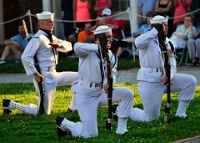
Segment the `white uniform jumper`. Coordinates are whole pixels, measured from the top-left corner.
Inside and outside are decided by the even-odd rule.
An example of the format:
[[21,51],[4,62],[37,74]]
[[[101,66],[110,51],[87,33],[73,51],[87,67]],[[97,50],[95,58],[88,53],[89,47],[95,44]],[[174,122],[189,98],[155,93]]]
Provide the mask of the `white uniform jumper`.
[[[144,34],[143,34],[136,38],[135,43],[139,50],[139,54],[140,64],[141,68],[139,69],[137,78],[138,82],[138,88],[140,96],[142,100],[144,111],[137,108],[133,109],[132,115],[132,119],[139,121],[149,121],[158,119],[160,112],[163,93],[166,93],[166,86],[161,83],[161,79],[165,74],[163,65],[164,61],[163,62],[164,56],[160,55],[159,45],[157,38],[158,31],[154,27],[152,30]],[[190,102],[194,97],[194,93],[197,83],[196,79],[194,76],[186,74],[176,74],[176,62],[174,54],[170,57],[171,73],[171,81],[174,85],[171,85],[171,92],[180,92],[178,96],[179,105],[175,116],[185,117],[187,116],[185,112]],[[168,38],[166,38],[167,46],[168,49],[171,49]]]
[[[74,46],[75,53],[79,56],[79,71],[78,71],[80,79],[79,78],[79,83],[75,86],[75,90],[76,94],[75,99],[77,107],[81,122],[74,123],[70,121],[65,118],[61,125],[61,129],[64,130],[70,129],[73,136],[87,138],[93,137],[98,135],[97,120],[97,112],[98,106],[107,106],[108,104],[107,100],[107,95],[102,88],[102,74],[100,66],[100,60],[98,53],[98,45],[96,44],[76,43]],[[119,117],[118,122],[117,133],[122,134],[127,131],[126,125],[128,117],[130,116],[132,109],[133,97],[133,93],[130,89],[126,88],[122,88],[114,88],[112,102],[119,102],[117,109],[117,116]],[[111,60],[112,64],[116,63],[114,66],[112,71],[113,75],[113,79],[115,79],[116,70],[117,64],[116,58],[110,50],[109,52],[109,56]],[[103,59],[103,67],[104,77],[103,83],[107,83],[107,72],[106,68],[107,68],[105,59]]]
[[[21,58],[22,58],[23,65],[26,71],[27,75],[32,75],[37,72],[38,72],[35,67],[34,64],[34,55],[36,54],[40,68],[41,68],[41,72],[44,77],[43,83],[44,93],[45,91],[44,102],[45,113],[49,115],[52,109],[57,84],[58,85],[71,85],[77,82],[78,82],[78,73],[76,72],[56,72],[55,67],[57,63],[57,54],[56,56],[57,51],[63,52],[67,52],[72,50],[72,48],[71,43],[58,39],[54,36],[52,36],[53,41],[54,41],[59,44],[63,44],[61,45],[65,48],[56,48],[54,55],[52,49],[51,45],[49,45],[50,41],[46,35],[47,35],[44,31],[40,30],[39,30],[30,41],[25,49]],[[30,105],[25,107],[23,111],[29,114],[37,114],[39,105],[38,106]],[[37,81],[33,81],[35,86],[37,91],[38,91],[38,86],[36,82]],[[39,100],[40,102],[40,97],[39,95],[38,102]]]

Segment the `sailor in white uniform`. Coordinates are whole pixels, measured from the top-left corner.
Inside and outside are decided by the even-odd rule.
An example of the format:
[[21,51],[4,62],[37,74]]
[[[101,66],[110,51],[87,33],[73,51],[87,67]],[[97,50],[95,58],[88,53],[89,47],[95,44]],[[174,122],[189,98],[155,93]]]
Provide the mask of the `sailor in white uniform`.
[[[21,58],[23,63],[23,65],[26,71],[27,75],[33,75],[34,79],[34,84],[38,93],[39,93],[38,84],[41,78],[44,79],[42,83],[45,95],[44,98],[44,104],[43,102],[45,112],[46,114],[50,114],[53,106],[54,96],[56,92],[56,86],[59,85],[72,85],[78,82],[78,73],[76,72],[56,72],[56,66],[58,63],[58,51],[63,52],[68,52],[72,50],[72,46],[70,42],[64,41],[55,37],[52,33],[54,26],[54,13],[46,12],[41,12],[43,13],[36,14],[39,22],[40,24],[40,29],[34,36],[30,41],[25,49]],[[27,105],[29,106],[19,104],[13,101],[8,100],[4,100],[4,107],[7,106],[8,110],[18,109],[23,111],[27,113],[28,114],[34,114],[34,115],[38,114],[39,105],[40,101],[40,96],[38,96],[38,106],[32,105],[33,104]],[[34,64],[35,64],[34,57],[36,55],[41,72],[41,73],[38,72]]]
[[[144,111],[135,107],[132,112],[131,118],[136,121],[142,121],[146,122],[158,119],[160,114],[161,105],[163,94],[166,93],[166,86],[165,84],[167,80],[166,73],[164,67],[164,58],[162,48],[163,48],[159,42],[158,35],[160,32],[165,33],[162,35],[167,35],[168,27],[167,22],[167,18],[157,15],[151,19],[152,30],[145,33],[136,38],[135,44],[139,50],[139,58],[141,67],[138,72],[137,78],[138,82],[138,88],[140,96],[142,100],[143,106]],[[195,77],[191,75],[185,74],[180,74],[176,73],[176,62],[174,52],[174,47],[172,42],[168,38],[164,36],[164,38],[162,38],[166,40],[166,46],[170,53],[169,60],[171,67],[171,93],[176,92],[180,92],[178,96],[178,108],[175,115],[176,116],[184,118],[187,117],[186,110],[194,96],[195,89],[197,85],[197,81]],[[163,25],[159,32],[155,25]]]
[[[79,70],[78,70],[80,78],[78,83],[75,89],[76,93],[75,100],[79,116],[80,116],[81,122],[77,122],[75,123],[61,116],[58,116],[56,121],[60,129],[64,131],[70,130],[75,137],[89,138],[93,137],[98,136],[97,119],[97,110],[99,106],[107,106],[108,104],[107,93],[108,89],[106,61],[102,51],[102,45],[101,47],[102,41],[99,35],[107,35],[107,45],[105,44],[107,48],[110,59],[113,65],[112,74],[114,82],[115,80],[116,71],[117,65],[117,61],[116,57],[109,49],[112,42],[112,29],[107,26],[102,25],[96,28],[94,32],[95,36],[95,44],[79,43],[75,43],[74,50],[78,57],[79,55]],[[123,134],[128,131],[126,126],[128,118],[130,115],[132,110],[133,98],[134,94],[133,91],[127,88],[115,87],[113,89],[113,93],[112,103],[119,102],[119,104],[117,108],[118,124],[116,132],[118,134]],[[102,64],[100,63],[102,59]]]

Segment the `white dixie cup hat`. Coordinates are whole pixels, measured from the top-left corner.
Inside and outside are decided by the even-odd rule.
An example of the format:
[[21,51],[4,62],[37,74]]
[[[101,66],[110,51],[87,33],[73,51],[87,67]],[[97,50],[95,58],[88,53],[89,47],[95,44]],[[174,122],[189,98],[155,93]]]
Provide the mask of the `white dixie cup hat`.
[[95,34],[93,35],[104,33],[111,32],[112,31],[112,27],[109,27],[105,25],[100,25],[102,26],[98,26],[94,31],[91,31]]
[[160,24],[166,22],[168,22],[168,17],[164,17],[160,15],[157,15],[153,17],[150,21],[151,24]]
[[38,19],[38,20],[42,20],[49,19],[54,20],[54,13],[48,12],[49,11],[44,11],[44,12],[36,14],[36,15]]

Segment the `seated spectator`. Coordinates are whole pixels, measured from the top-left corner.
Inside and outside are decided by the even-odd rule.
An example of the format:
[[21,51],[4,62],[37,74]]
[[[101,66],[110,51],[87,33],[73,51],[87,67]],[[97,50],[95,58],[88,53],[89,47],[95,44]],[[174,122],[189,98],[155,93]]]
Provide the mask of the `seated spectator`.
[[198,63],[199,65],[200,61],[200,26],[199,26],[196,33],[194,34],[194,38],[196,39],[190,39],[187,41],[187,45],[189,56],[192,61],[192,64],[195,65]]
[[111,17],[112,13],[110,9],[109,8],[105,8],[102,12],[102,19],[97,21],[97,26],[101,25],[105,25],[109,27],[112,27],[113,36],[116,38],[119,38],[120,34],[119,30],[119,26],[118,21],[114,19]]
[[[85,26],[84,29],[86,30],[83,30],[77,34],[77,36],[74,34],[69,36],[68,41],[72,43],[72,46],[77,42],[85,43],[84,42],[87,37],[92,37],[94,40],[94,35],[92,31],[96,28],[96,25],[92,26],[92,23],[90,22],[85,22]],[[68,57],[77,57],[74,52],[74,50],[71,51],[65,54],[68,55],[70,56]]]
[[[0,64],[6,63],[6,61],[7,57],[11,54],[10,53],[14,54],[14,58],[18,61],[15,62],[21,61],[21,57],[22,53],[23,52],[25,48],[28,43],[28,37],[27,39],[26,35],[23,25],[22,21],[20,21],[18,25],[18,32],[19,34],[10,38],[10,39],[5,40],[4,43],[6,45],[1,57],[0,62]],[[31,34],[29,34],[29,37],[31,37]]]
[[151,26],[150,21],[152,18],[153,16],[154,18],[154,14],[155,15],[153,11],[149,11],[148,13],[147,11],[145,23],[139,27],[138,31],[135,33],[133,33],[133,36],[136,37],[150,30],[151,30]]
[[78,34],[78,38],[77,42],[85,43],[84,42],[85,38],[90,37],[94,37],[94,32],[93,34],[92,30],[93,32],[91,22],[86,22],[85,25],[84,29],[86,29],[82,31]]
[[[146,23],[145,23],[141,26],[140,27],[137,32],[133,33],[133,38],[130,38],[122,39],[122,41],[127,42],[133,43],[134,42],[136,37],[150,30],[151,30],[151,26],[150,21],[152,18],[153,16],[154,18],[154,13],[153,11],[149,11],[148,13],[147,11],[146,18]],[[119,59],[125,57],[123,56],[127,56],[128,55],[124,53],[127,53],[127,49],[123,47],[119,47],[117,51],[116,55]]]
[[[101,19],[96,22],[96,26],[105,25],[111,28],[112,26],[112,30],[113,36],[114,38],[119,39],[121,35],[120,33],[118,21],[116,20],[111,17],[112,13],[110,9],[109,8],[105,8],[102,12],[102,19]],[[110,49],[113,53],[116,53],[118,48],[119,47],[113,44],[112,45]]]
[[192,38],[194,37],[194,33],[196,33],[196,28],[193,26],[192,21],[192,16],[190,15],[186,15],[184,18],[184,24],[180,25],[176,28],[176,30],[172,35],[170,39],[170,40],[174,42],[175,46],[178,48],[185,48],[187,40]]
[[102,11],[106,8],[107,8],[111,9],[113,4],[113,0],[96,0],[95,7],[94,5],[94,10],[97,14],[97,17],[102,17]]

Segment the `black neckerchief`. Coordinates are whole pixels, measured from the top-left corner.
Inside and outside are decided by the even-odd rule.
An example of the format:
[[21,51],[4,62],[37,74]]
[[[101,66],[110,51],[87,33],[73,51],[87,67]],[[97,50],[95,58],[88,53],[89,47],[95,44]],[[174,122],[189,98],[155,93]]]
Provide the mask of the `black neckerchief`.
[[[52,34],[50,31],[42,29],[39,30],[43,30],[41,31],[45,32],[45,36],[49,39],[51,43],[53,43]],[[55,62],[55,66],[57,64],[56,61],[56,55],[58,55],[57,50],[54,48],[52,48],[52,51],[54,56]]]
[[44,35],[51,41],[49,42],[53,42],[52,35],[52,33],[50,31],[42,29],[39,30],[41,30],[47,34],[48,35]]
[[[101,71],[101,77],[102,77],[102,80],[101,83],[103,84],[103,80],[104,80],[104,71],[103,71],[103,60],[105,58],[101,57],[101,54],[102,54],[103,57],[103,53],[101,53],[101,51],[100,51],[100,47],[98,47],[98,51],[95,52],[96,54],[99,58],[100,59],[100,71]],[[103,59],[102,58],[103,58]]]

